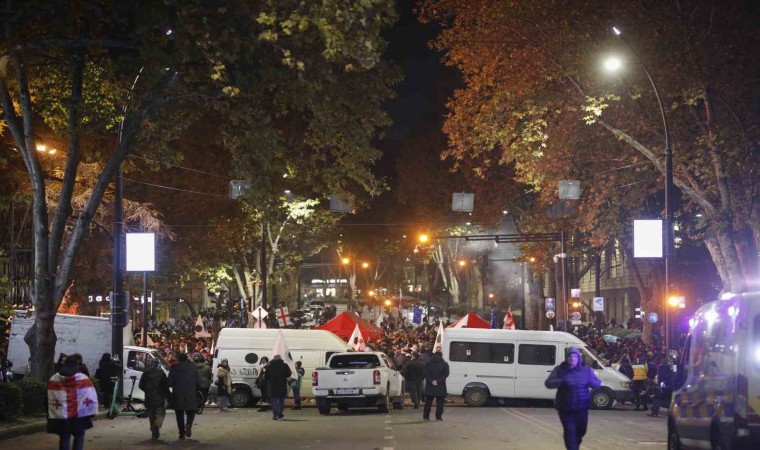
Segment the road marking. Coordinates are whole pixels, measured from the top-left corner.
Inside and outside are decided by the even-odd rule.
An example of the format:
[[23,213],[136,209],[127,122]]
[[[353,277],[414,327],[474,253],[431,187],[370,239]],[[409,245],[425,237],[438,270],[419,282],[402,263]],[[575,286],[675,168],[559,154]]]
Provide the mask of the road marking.
[[392,440],[394,438],[391,434],[391,436],[385,436],[384,438],[387,440]]
[[[515,416],[522,419],[527,422],[557,436],[562,440],[564,440],[563,433],[561,433],[557,430],[552,428],[548,425],[531,416],[526,413],[513,409],[501,408],[502,411],[510,413]],[[584,442],[584,447],[593,450],[602,450],[588,442],[588,438]]]
[[390,427],[385,427],[385,430],[392,430],[393,428],[389,426]]
[[388,420],[386,420],[385,423],[388,424],[392,423],[392,421]]

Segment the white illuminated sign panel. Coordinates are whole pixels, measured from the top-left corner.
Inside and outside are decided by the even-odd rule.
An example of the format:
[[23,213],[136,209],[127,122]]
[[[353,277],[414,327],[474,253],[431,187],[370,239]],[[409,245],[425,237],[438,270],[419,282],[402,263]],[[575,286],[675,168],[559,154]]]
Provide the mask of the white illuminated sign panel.
[[126,271],[131,272],[150,272],[155,271],[155,233],[126,233]]
[[634,220],[634,258],[663,258],[663,220]]

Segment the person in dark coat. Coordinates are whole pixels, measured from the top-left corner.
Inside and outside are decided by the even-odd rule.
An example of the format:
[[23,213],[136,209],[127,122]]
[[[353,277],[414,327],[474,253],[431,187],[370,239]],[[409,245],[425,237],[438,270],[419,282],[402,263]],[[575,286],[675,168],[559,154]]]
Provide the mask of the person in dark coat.
[[213,377],[212,370],[209,364],[206,363],[205,359],[201,353],[194,353],[193,359],[200,381],[200,388],[203,395],[204,404],[208,394]]
[[633,379],[634,373],[632,365],[628,357],[624,357],[621,359],[621,363],[619,369],[618,369],[620,373],[621,373],[630,379]]
[[570,347],[565,350],[565,361],[553,369],[545,382],[545,386],[550,389],[558,389],[556,396],[555,405],[558,411],[563,428],[565,445],[567,450],[577,450],[587,430],[588,418],[588,412],[590,405],[590,388],[595,389],[601,386],[601,382],[592,369],[584,364],[583,358],[580,350],[574,347]]
[[99,363],[99,366],[95,373],[95,378],[98,380],[103,398],[103,403],[110,404],[112,401],[113,392],[116,384],[112,378],[120,376],[120,370],[117,364],[112,359],[110,353],[104,353]]
[[265,373],[264,380],[266,384],[266,389],[272,409],[273,415],[273,420],[278,420],[284,418],[283,410],[285,398],[287,395],[287,380],[291,377],[292,372],[290,368],[282,359],[281,355],[274,355],[272,360],[269,364]]
[[269,359],[266,357],[262,357],[260,361],[257,378],[255,382],[256,387],[260,389],[261,395],[260,401],[261,405],[257,412],[263,412],[267,411],[267,405],[269,401],[265,379],[266,373],[269,363]]
[[436,409],[435,414],[436,420],[441,421],[443,412],[445,397],[447,393],[446,379],[449,375],[449,365],[443,360],[440,347],[437,347],[429,360],[425,365],[424,378],[425,376],[425,402],[423,410],[423,419],[429,422],[429,418],[433,399],[436,399]]
[[420,361],[418,352],[414,351],[412,354],[412,359],[408,364],[406,370],[406,385],[408,388],[412,402],[414,406],[414,409],[418,409],[422,392],[422,383],[425,377],[425,364]]
[[667,360],[663,360],[662,358],[658,358],[659,366],[657,372],[657,381],[659,385],[659,389],[657,395],[655,396],[649,416],[655,417],[659,417],[659,410],[663,405],[669,407],[672,396],[674,384],[674,374],[671,366],[667,364]]
[[150,429],[152,433],[152,438],[157,440],[160,436],[160,432],[166,413],[165,405],[170,393],[168,379],[161,366],[161,361],[155,358],[151,362],[151,367],[142,374],[139,384],[139,388],[145,392],[145,397],[144,404],[148,414]]
[[82,450],[84,446],[84,438],[86,430],[92,427],[92,419],[98,411],[98,401],[97,392],[89,377],[80,372],[81,355],[73,354],[63,363],[59,369],[49,380],[47,386],[47,405],[48,409],[47,432],[59,435],[59,450],[70,450],[73,435],[73,450]]
[[[175,411],[179,434],[179,438],[191,437],[194,418],[197,405],[197,393],[200,388],[200,381],[197,370],[194,364],[189,361],[187,354],[181,352],[178,356],[178,363],[171,367],[168,379],[169,385],[172,389],[172,401]],[[187,415],[187,422],[185,422],[185,415]]]

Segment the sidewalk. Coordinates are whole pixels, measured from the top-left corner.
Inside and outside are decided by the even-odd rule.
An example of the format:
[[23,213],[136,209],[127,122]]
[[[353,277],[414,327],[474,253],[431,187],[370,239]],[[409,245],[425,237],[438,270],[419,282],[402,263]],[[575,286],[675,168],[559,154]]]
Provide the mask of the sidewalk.
[[[0,441],[24,435],[33,434],[45,431],[47,421],[45,417],[24,418],[21,423],[7,424],[0,425]],[[104,420],[106,417],[107,410],[101,410],[96,416],[96,420]]]

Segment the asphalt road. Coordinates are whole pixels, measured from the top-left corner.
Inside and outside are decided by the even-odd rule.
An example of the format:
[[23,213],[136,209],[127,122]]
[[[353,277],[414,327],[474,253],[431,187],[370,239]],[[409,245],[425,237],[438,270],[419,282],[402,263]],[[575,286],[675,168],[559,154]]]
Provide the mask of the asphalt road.
[[[173,412],[168,412],[160,441],[151,441],[147,420],[121,416],[113,420],[98,420],[86,436],[86,449],[182,448],[193,449],[328,449],[332,450],[395,449],[423,450],[428,449],[563,449],[562,430],[556,412],[550,407],[497,406],[472,409],[461,405],[447,405],[443,422],[423,422],[420,411],[407,406],[404,410],[384,414],[371,410],[351,410],[322,416],[312,407],[297,411],[286,410],[284,420],[273,422],[270,412],[259,412],[251,408],[222,413],[215,409],[208,409],[196,419],[192,438],[179,441]],[[581,448],[590,450],[665,449],[665,417],[651,418],[640,412],[618,408],[607,411],[591,411],[589,430]],[[57,448],[57,436],[40,433],[2,441],[0,446],[5,449],[29,450]]]

